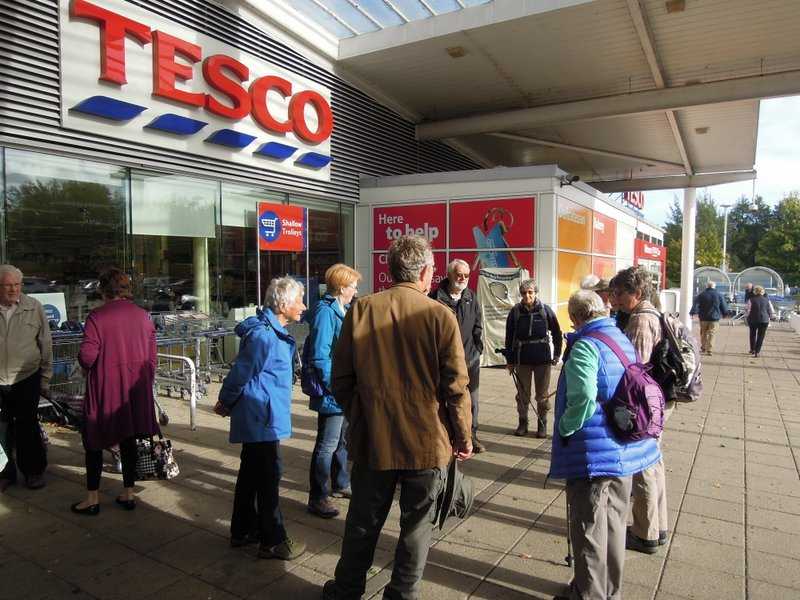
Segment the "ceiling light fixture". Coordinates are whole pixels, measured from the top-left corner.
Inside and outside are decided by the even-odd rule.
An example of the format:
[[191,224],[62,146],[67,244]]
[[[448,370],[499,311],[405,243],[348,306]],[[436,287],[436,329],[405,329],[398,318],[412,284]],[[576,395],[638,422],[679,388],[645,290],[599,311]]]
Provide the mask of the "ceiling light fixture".
[[450,47],[446,48],[446,51],[451,58],[460,58],[466,56],[466,50],[461,46]]
[[671,13],[682,12],[685,10],[685,0],[667,0],[665,3],[667,13]]
[[704,127],[696,127],[695,129],[695,133],[699,135],[702,135],[707,134],[710,128],[706,126]]

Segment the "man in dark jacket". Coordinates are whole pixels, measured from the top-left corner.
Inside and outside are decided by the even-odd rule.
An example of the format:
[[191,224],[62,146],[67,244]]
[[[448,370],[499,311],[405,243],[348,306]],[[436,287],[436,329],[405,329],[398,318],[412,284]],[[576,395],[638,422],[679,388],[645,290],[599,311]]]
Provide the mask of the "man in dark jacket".
[[538,288],[533,279],[523,281],[520,285],[521,302],[512,308],[507,318],[505,342],[508,371],[517,378],[517,394],[516,398],[519,420],[519,424],[513,435],[524,436],[528,431],[528,407],[531,401],[532,381],[535,386],[535,394],[537,405],[537,437],[546,438],[547,415],[551,404],[548,398],[551,368],[559,362],[562,350],[562,333],[557,319],[552,309],[537,298]]
[[459,325],[469,377],[469,391],[471,400],[472,422],[472,440],[474,453],[481,453],[486,449],[477,438],[479,404],[479,390],[480,360],[483,350],[483,337],[482,310],[472,290],[467,287],[470,275],[469,264],[462,260],[456,258],[448,266],[448,277],[440,283],[438,289],[430,294],[432,298],[439,301],[454,312]]
[[706,285],[706,289],[695,298],[690,314],[699,316],[701,335],[701,353],[708,355],[712,355],[714,336],[719,325],[719,321],[728,312],[728,308],[723,296],[715,289],[715,282],[709,280]]

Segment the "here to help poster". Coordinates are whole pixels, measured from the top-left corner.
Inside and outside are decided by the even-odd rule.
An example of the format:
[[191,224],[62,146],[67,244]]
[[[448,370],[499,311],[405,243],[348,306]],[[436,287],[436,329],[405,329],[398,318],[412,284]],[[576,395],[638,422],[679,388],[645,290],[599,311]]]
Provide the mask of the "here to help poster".
[[301,252],[306,250],[308,237],[308,217],[307,208],[291,205],[264,203],[258,203],[258,232],[259,250],[264,251],[290,251]]

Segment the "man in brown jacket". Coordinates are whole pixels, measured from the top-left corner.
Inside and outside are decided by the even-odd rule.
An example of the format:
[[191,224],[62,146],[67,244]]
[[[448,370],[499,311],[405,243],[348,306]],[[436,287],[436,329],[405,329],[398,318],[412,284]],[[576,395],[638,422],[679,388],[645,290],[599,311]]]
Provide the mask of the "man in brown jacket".
[[446,469],[455,454],[461,461],[472,456],[470,395],[467,390],[468,378],[460,332],[454,313],[428,296],[434,271],[433,255],[426,239],[407,235],[396,240],[389,249],[388,262],[395,284],[391,289],[358,300],[348,311],[335,351],[332,375],[332,390],[349,423],[348,450],[353,462],[351,479],[352,497],[347,516],[342,552],[333,580],[327,581],[322,592],[325,599],[359,599],[364,592],[367,572],[373,561],[375,546],[392,503],[396,487],[400,484],[400,531],[391,581],[383,592],[386,599],[416,600],[431,541],[436,501],[445,484]]

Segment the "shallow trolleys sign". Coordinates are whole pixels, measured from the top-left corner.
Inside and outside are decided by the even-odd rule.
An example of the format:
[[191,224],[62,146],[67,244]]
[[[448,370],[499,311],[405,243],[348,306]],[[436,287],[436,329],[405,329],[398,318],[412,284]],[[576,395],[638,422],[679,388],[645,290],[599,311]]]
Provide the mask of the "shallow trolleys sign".
[[293,205],[286,205],[267,203],[258,203],[258,221],[259,251],[288,251],[301,252],[306,250],[308,237],[307,229],[308,219],[307,208]]
[[330,180],[330,138],[333,126],[329,89],[122,0],[61,0],[61,94],[63,127],[262,168],[279,170],[317,179]]

